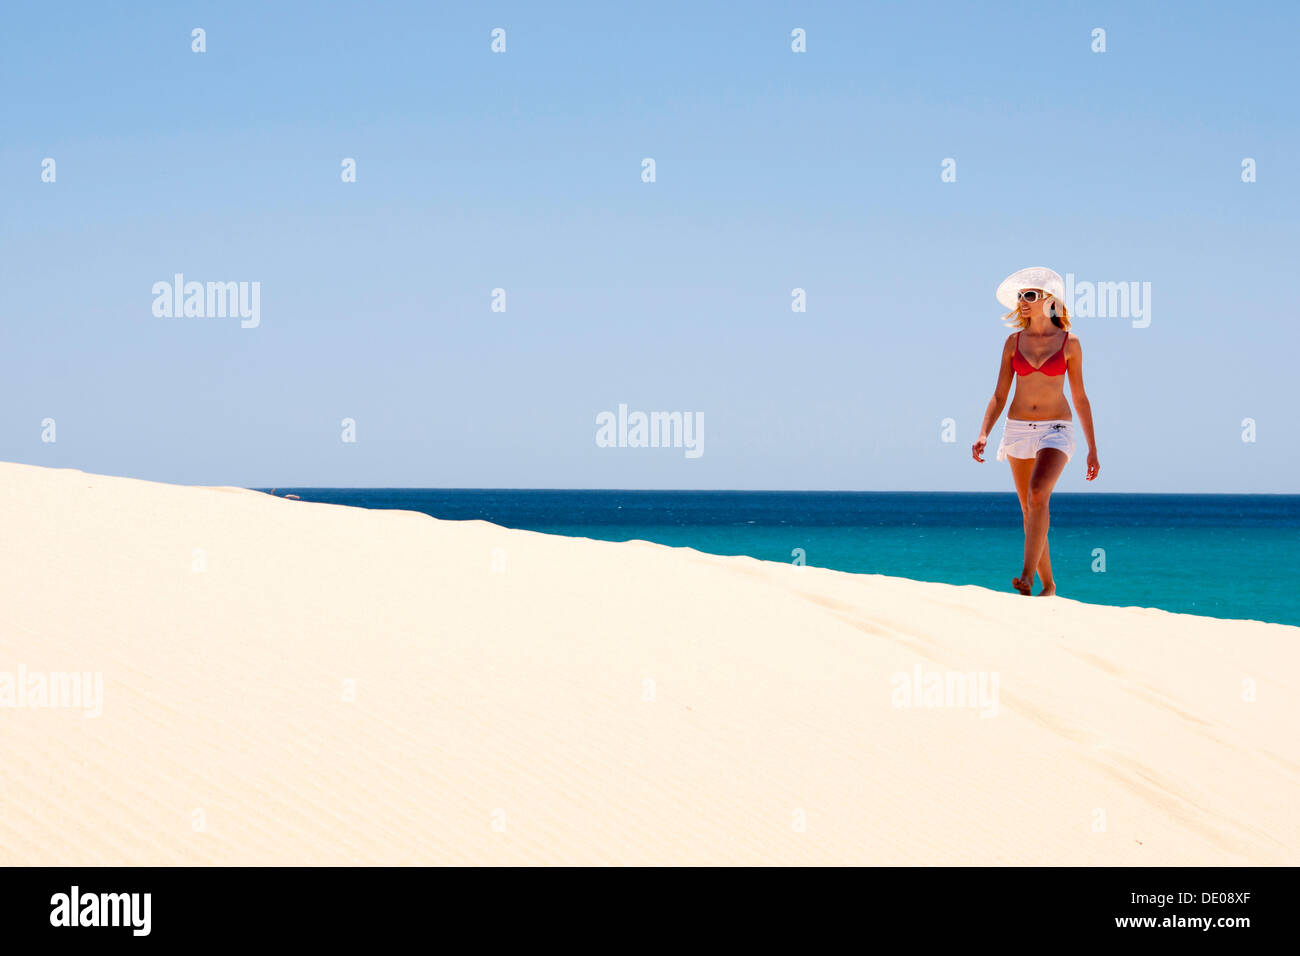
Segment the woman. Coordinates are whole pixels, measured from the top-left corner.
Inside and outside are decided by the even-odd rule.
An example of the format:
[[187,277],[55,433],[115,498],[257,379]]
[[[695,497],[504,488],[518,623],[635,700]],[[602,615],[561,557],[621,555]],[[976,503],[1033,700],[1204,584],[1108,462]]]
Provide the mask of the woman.
[[1009,460],[1024,519],[1025,544],[1023,569],[1011,583],[1023,595],[1031,594],[1036,570],[1043,584],[1040,597],[1056,594],[1048,547],[1049,497],[1074,448],[1073,424],[1063,387],[1068,373],[1071,395],[1089,446],[1086,480],[1094,480],[1099,472],[1091,411],[1082,380],[1082,349],[1077,337],[1071,334],[1062,278],[1051,269],[1036,267],[1015,272],[999,285],[995,297],[1012,311],[1003,318],[1019,330],[1004,342],[996,387],[985,414],[979,437],[972,447],[974,460],[982,462],[988,434],[1000,415],[1014,377],[1016,388],[996,458]]

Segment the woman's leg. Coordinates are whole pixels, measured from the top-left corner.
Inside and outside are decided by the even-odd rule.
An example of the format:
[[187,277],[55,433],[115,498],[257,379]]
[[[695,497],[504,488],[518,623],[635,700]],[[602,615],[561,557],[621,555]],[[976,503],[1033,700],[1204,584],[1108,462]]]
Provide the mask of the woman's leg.
[[[1027,534],[1028,522],[1028,511],[1027,498],[1031,476],[1036,460],[1031,458],[1017,458],[1008,456],[1016,489],[1022,510],[1022,521]],[[1050,560],[1050,540],[1045,538],[1041,557],[1037,565],[1037,572],[1044,586],[1039,596],[1050,596],[1055,594],[1054,580]]]
[[1038,574],[1043,586],[1038,596],[1054,596],[1056,592],[1051,568],[1049,551],[1050,547],[1050,540],[1045,537],[1041,556],[1037,566]]
[[1068,460],[1067,455],[1058,449],[1049,448],[1039,451],[1031,472],[1026,495],[1025,563],[1020,577],[1013,580],[1013,585],[1023,594],[1031,594],[1034,570],[1037,566],[1045,549],[1050,520],[1048,503],[1053,489]]

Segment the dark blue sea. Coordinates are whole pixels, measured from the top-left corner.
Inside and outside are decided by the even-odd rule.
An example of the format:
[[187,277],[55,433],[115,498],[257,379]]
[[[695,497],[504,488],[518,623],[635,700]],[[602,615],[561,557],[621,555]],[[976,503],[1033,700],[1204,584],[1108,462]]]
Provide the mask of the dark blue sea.
[[[641,539],[723,555],[742,555],[788,564],[801,553],[806,564],[852,572],[875,573],[1008,591],[1022,564],[1023,539],[1020,508],[1013,493],[805,492],[277,488],[276,495],[294,493],[304,500],[379,509],[404,509],[452,520],[479,519],[512,528],[614,541]],[[1057,494],[1051,500],[1050,554],[1059,594],[1081,601],[1300,625],[1300,495]]]

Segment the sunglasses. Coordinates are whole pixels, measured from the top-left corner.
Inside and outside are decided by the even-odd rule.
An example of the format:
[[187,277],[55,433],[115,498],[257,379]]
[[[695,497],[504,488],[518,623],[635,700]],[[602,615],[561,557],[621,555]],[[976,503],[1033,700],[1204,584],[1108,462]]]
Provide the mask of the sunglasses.
[[1030,289],[1031,290],[1023,290],[1019,292],[1017,298],[1026,302],[1031,303],[1035,302],[1040,298],[1047,298],[1048,294],[1042,291]]

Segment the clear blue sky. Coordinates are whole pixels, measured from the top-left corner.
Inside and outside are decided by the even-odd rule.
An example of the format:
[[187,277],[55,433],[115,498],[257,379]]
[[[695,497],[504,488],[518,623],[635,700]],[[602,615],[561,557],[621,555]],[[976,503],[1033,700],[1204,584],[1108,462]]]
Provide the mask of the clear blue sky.
[[[1078,319],[1102,465],[1101,480],[1085,484],[1083,438],[1058,490],[1300,492],[1300,422],[1294,410],[1300,186],[1295,4],[1111,3],[972,4],[968,3],[134,3],[7,6],[0,31],[0,311],[4,332],[0,458],[184,483],[256,485],[1009,490],[1007,465],[969,459],[1005,335],[992,289],[1009,271],[1040,263],[1089,281],[1151,282],[1151,326],[1116,318]],[[261,282],[261,327],[241,330],[237,319],[155,319],[151,287],[180,271],[188,280]],[[595,416],[618,407],[703,412],[705,451],[597,448]],[[357,183],[339,181],[343,157],[357,159]],[[207,53],[191,53],[191,28],[207,30]],[[1241,182],[1242,158],[1258,161],[1258,183]],[[792,288],[807,289],[808,312],[790,311]],[[490,52],[492,28],[507,30],[507,53]],[[657,183],[641,182],[641,158],[657,160]],[[790,52],[793,28],[806,29],[808,53]],[[493,288],[507,289],[507,313],[489,310]],[[356,419],[358,442],[340,441],[342,418]],[[1240,441],[1244,417],[1258,421],[1258,442]],[[957,420],[957,443],[939,441],[944,418]],[[958,182],[940,182],[940,163],[955,158]],[[1105,54],[1090,51],[1094,27],[1107,30]],[[43,158],[56,159],[56,183],[41,182]],[[57,442],[41,442],[44,418],[56,420]]]

